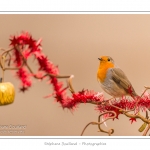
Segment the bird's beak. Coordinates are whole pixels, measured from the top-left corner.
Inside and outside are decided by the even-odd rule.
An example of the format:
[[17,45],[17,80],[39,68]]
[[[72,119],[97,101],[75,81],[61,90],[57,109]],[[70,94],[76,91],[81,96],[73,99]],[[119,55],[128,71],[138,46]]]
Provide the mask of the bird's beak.
[[101,58],[98,58],[98,60],[101,60]]

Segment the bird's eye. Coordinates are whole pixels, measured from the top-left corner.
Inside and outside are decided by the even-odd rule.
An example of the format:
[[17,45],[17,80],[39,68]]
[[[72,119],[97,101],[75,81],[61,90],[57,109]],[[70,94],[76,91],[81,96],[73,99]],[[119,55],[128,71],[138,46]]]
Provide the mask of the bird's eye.
[[108,58],[108,61],[110,61],[110,58]]

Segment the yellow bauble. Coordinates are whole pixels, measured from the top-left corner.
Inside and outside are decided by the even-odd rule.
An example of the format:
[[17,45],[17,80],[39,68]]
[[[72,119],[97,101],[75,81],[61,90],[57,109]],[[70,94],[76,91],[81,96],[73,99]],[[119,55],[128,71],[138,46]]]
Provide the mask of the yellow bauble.
[[2,82],[4,83],[0,83],[0,105],[4,105],[8,104],[13,103],[15,96],[15,90],[13,84],[9,82]]

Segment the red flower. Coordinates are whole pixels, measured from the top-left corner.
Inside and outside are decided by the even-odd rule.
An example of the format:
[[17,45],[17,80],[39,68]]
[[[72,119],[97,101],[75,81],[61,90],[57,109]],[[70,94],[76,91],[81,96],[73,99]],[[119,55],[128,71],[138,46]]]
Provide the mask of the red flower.
[[131,125],[133,122],[136,122],[136,118],[132,118],[128,119],[131,121]]
[[16,73],[17,77],[21,80],[21,86],[20,90],[24,92],[25,91],[30,87],[32,83],[29,77],[30,75],[24,67],[22,68],[20,68]]
[[[114,108],[114,110],[113,110],[116,114],[116,119],[120,119],[117,117],[121,114],[123,114],[118,110],[120,109]],[[115,114],[110,115],[113,116]],[[114,120],[114,119],[113,118],[113,120]]]
[[68,97],[65,99],[63,99],[62,104],[61,102],[63,108],[67,108],[72,109],[76,108],[76,106],[80,103],[85,103],[94,102],[92,103],[102,102],[104,99],[104,97],[102,93],[96,93],[92,91],[85,90],[81,90],[83,91],[80,91],[77,93],[72,94],[72,97]]
[[128,92],[132,97],[133,91],[132,86],[129,86],[128,88]]
[[[11,42],[10,44],[11,48],[14,48],[13,52],[13,56],[14,64],[12,64],[16,67],[20,67],[23,63],[23,58],[24,57],[25,61],[26,60],[30,57],[28,56],[34,55],[36,59],[37,57],[40,58],[40,56],[43,56],[41,46],[41,39],[40,39],[37,41],[34,39],[32,37],[28,32],[23,32],[18,36],[11,36],[10,40]],[[24,91],[31,86],[31,80],[29,79],[31,75],[29,74],[25,68],[20,68],[16,73],[17,77],[21,80],[21,91]],[[22,54],[23,55],[19,54],[22,53]],[[18,51],[20,50],[20,52]],[[19,50],[18,49],[19,47]]]
[[14,53],[13,53],[15,57],[14,59],[14,63],[16,67],[20,67],[22,63],[22,59],[19,52],[14,48],[14,52],[13,50]]

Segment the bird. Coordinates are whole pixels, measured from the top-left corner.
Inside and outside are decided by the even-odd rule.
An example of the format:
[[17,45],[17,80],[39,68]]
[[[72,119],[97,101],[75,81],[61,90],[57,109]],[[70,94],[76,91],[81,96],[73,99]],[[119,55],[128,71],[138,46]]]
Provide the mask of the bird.
[[115,62],[112,57],[108,56],[102,56],[97,59],[100,61],[97,73],[97,79],[99,82],[101,86],[101,87],[106,93],[110,95],[114,98],[116,98],[129,95],[129,96],[133,97],[137,97],[138,95],[135,91],[131,83],[125,74],[115,63]]

